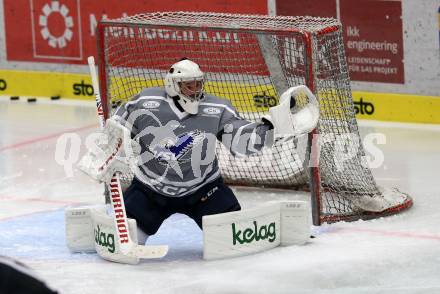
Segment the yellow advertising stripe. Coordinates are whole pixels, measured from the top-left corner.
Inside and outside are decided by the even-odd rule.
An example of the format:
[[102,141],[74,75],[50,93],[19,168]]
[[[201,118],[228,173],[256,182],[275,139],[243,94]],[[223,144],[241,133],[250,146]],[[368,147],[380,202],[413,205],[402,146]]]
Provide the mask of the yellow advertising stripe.
[[[0,95],[9,96],[37,96],[44,97],[59,96],[65,98],[89,100],[94,101],[91,79],[88,74],[78,74],[54,72],[26,71],[8,70],[0,70]],[[267,85],[259,86],[234,82],[233,87],[227,82],[208,82],[205,87],[210,93],[214,93],[231,100],[238,110],[257,111],[267,110],[267,104],[273,105],[276,101],[273,88]],[[144,80],[118,77],[114,78],[110,86],[110,90],[124,100],[126,100],[145,87],[158,86],[163,86],[162,80]],[[130,93],[118,93],[122,86],[130,88]],[[249,103],[255,96],[258,96],[255,103]],[[130,97],[123,97],[127,95]]]
[[[211,94],[221,97],[229,99],[239,112],[262,112],[267,111],[270,106],[274,106],[278,103],[275,97],[275,91],[272,85],[259,85],[240,82],[218,82],[208,81],[205,85],[205,91]],[[146,80],[130,77],[115,77],[111,80],[109,91],[115,98],[123,101],[127,101],[137,93],[147,87],[154,87],[163,86],[163,80]]]
[[28,71],[4,70],[0,70],[0,95],[21,96],[36,96],[47,97],[58,96],[66,98],[94,100],[92,84],[90,76],[86,74],[81,74]]
[[353,94],[353,98],[357,114],[357,118],[387,121],[409,122],[424,123],[440,124],[440,97],[436,96],[422,96],[403,94],[380,93],[362,92],[355,91]]
[[[353,97],[357,118],[387,121],[414,122],[440,124],[440,96],[422,96],[403,94],[377,93],[353,91]],[[39,96],[44,97],[59,96],[63,98],[78,99],[94,101],[93,90],[89,74],[78,74],[55,72],[48,72],[5,70],[0,70],[0,95],[7,96]],[[265,111],[277,101],[273,88],[268,85],[259,86],[242,83],[216,82],[208,82],[205,90],[231,100],[237,109],[244,112],[258,112]],[[150,81],[138,81],[138,87],[155,86],[162,85],[162,81],[154,80]],[[115,86],[127,83],[132,86],[137,84],[122,78],[117,78],[118,82],[113,84]]]

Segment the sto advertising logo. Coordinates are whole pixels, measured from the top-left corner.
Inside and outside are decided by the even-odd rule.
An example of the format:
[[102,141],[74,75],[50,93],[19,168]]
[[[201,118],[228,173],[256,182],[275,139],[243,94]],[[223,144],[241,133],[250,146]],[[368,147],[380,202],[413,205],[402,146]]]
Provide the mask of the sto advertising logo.
[[61,59],[72,60],[82,60],[81,33],[81,26],[79,8],[79,0],[62,0],[58,1],[52,0],[31,0],[32,26],[33,45],[34,57],[39,58]]

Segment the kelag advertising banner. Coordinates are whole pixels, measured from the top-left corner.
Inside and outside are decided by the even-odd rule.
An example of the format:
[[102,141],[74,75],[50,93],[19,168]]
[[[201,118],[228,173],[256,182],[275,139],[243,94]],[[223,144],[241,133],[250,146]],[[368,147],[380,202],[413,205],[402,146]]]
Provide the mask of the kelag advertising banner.
[[358,81],[395,83],[403,84],[404,80],[402,16],[402,1],[366,0],[277,0],[277,15],[308,15],[326,17],[339,17],[344,29],[344,39],[351,80]]
[[124,1],[114,0],[97,1],[93,0],[62,0],[58,1],[46,0],[4,0],[4,7],[5,29],[7,56],[7,61],[55,62],[55,63],[84,64],[87,56],[96,54],[96,46],[95,29],[99,20],[103,17],[114,18],[146,12],[163,11],[204,11],[238,13],[259,14],[267,14],[267,0],[243,0],[238,2],[233,0],[211,1],[189,1],[179,0],[169,1],[147,0],[128,0]]

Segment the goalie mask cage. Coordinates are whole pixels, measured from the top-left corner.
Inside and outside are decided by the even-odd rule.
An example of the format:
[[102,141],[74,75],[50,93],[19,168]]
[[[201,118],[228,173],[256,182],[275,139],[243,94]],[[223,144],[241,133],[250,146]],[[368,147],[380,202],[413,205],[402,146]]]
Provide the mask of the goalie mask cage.
[[[255,122],[268,112],[268,108],[277,104],[279,95],[289,87],[305,84],[316,94],[320,105],[320,119],[317,128],[308,136],[276,142],[274,146],[259,154],[241,158],[233,158],[219,142],[217,152],[222,175],[227,183],[232,184],[297,189],[311,188],[313,220],[315,226],[325,222],[374,218],[396,213],[412,205],[411,198],[395,189],[383,189],[377,185],[370,169],[365,166],[365,155],[358,129],[351,93],[349,76],[345,57],[341,25],[337,20],[330,18],[297,17],[181,12],[163,12],[142,14],[111,20],[103,20],[98,25],[98,59],[102,104],[106,119],[112,114],[116,106],[129,101],[144,87],[162,87],[164,77],[172,64],[185,57],[197,62],[206,75],[205,92],[230,100],[242,117]],[[304,105],[306,97],[297,97],[297,105]]]

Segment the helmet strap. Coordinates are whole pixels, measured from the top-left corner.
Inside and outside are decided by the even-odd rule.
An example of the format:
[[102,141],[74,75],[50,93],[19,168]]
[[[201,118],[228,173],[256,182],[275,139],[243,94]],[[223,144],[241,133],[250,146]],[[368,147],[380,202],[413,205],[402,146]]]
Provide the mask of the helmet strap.
[[179,102],[180,99],[182,99],[178,96],[172,96],[174,97],[170,97],[172,98],[174,103],[178,109],[179,111],[184,112],[185,112],[185,111]]

